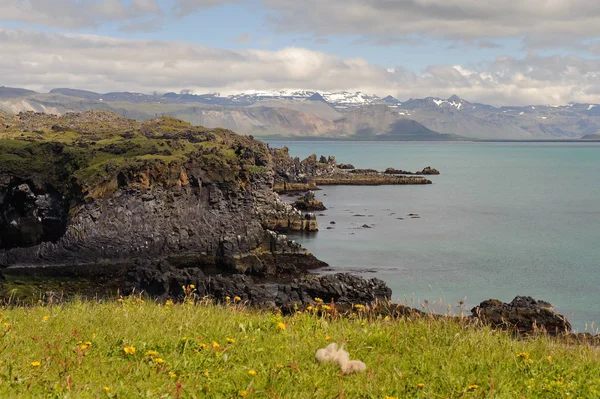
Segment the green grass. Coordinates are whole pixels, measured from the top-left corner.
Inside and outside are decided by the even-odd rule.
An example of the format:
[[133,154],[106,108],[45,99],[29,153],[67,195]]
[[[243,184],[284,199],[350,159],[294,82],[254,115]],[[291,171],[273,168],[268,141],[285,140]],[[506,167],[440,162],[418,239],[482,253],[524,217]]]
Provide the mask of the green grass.
[[[227,304],[215,305],[203,300],[193,304],[164,304],[132,298],[119,301],[97,302],[76,301],[52,306],[6,307],[2,310],[0,364],[0,397],[113,398],[163,397],[204,398],[423,398],[597,398],[600,394],[600,355],[598,349],[581,344],[567,345],[543,336],[518,340],[503,332],[461,323],[453,319],[413,318],[391,319],[366,317],[364,310],[351,317],[337,317],[310,310],[291,316],[249,309],[233,299]],[[342,375],[337,365],[316,363],[314,352],[332,342],[344,342],[352,358],[367,363],[366,373]]]

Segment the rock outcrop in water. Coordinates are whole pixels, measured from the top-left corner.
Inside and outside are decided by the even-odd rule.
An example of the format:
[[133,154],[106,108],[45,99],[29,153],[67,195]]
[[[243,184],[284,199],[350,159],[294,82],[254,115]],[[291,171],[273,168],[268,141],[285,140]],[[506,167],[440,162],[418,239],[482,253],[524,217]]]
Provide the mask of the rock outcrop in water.
[[439,175],[440,173],[437,169],[427,166],[422,170],[418,172],[412,172],[399,169],[389,168],[387,168],[384,172],[385,174],[400,175]]
[[[317,155],[313,154],[302,161],[297,157],[291,159],[287,146],[279,149],[270,149],[271,154],[274,162],[275,178],[274,190],[278,192],[301,191],[315,190],[319,185],[394,185],[417,184],[431,184],[431,180],[418,176],[397,176],[372,169],[356,169],[351,165],[338,165],[335,158],[331,156],[326,159],[323,155],[317,162]],[[435,169],[425,168],[421,174],[434,174],[429,172]]]
[[311,190],[297,199],[294,203],[293,206],[298,209],[302,211],[321,211],[328,209],[324,205],[322,201],[316,199],[314,191]]

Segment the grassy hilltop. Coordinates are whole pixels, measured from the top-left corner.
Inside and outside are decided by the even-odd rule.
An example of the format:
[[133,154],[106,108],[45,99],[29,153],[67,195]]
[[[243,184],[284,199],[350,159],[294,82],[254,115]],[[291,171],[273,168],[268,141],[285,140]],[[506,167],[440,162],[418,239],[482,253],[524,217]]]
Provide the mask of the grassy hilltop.
[[[30,307],[2,308],[0,367],[0,397],[155,398],[493,398],[597,398],[600,394],[600,354],[597,348],[580,344],[566,345],[543,336],[518,341],[507,333],[459,322],[454,319],[373,317],[371,310],[359,308],[352,317],[338,317],[329,305],[321,304],[291,316],[248,309],[236,297],[219,306],[203,300],[194,301],[193,289],[187,286],[188,297],[184,303],[158,303],[137,298],[127,298],[105,303],[77,302],[52,306],[40,304]],[[314,352],[332,342],[344,342],[352,358],[367,363],[366,373],[343,375],[337,365],[317,363]]]
[[[163,117],[139,123],[105,111],[91,111],[79,114],[70,113],[60,116],[30,112],[12,116],[0,114],[0,172],[26,179],[33,178],[48,183],[66,195],[77,185],[84,196],[97,196],[115,190],[118,173],[136,173],[150,170],[154,176],[159,175],[165,184],[175,184],[180,177],[178,167],[192,159],[198,168],[206,171],[206,179],[214,182],[238,183],[246,181],[248,174],[261,168],[255,164],[256,158],[267,159],[268,155],[265,145],[246,136],[241,136],[224,129],[208,129],[169,117]],[[239,153],[242,148],[251,155]],[[176,176],[169,175],[176,170]]]

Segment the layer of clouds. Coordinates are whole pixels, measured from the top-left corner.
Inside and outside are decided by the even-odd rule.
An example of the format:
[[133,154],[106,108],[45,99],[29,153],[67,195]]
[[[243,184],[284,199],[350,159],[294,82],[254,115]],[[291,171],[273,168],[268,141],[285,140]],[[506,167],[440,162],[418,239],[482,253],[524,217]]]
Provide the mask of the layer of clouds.
[[495,104],[539,104],[577,102],[589,102],[600,103],[600,60],[569,56],[546,57],[533,54],[521,59],[512,57],[498,57],[492,62],[476,66],[440,65],[428,67],[422,74],[416,74],[401,67],[387,68],[372,64],[361,58],[343,58],[322,52],[295,47],[275,51],[259,50],[226,50],[200,46],[183,42],[117,39],[101,36],[49,33],[27,30],[0,28],[0,73],[3,85],[46,91],[58,87],[69,87],[103,92],[114,91],[163,92],[190,89],[197,93],[214,92],[229,93],[260,89],[312,89],[328,91],[347,90],[358,90],[383,96],[391,94],[403,99],[431,96],[447,97],[455,93],[468,100]]
[[448,0],[307,0],[300,2],[296,0],[263,0],[264,6],[275,11],[269,20],[278,30],[304,33],[310,31],[318,35],[339,34],[360,35],[378,40],[382,38],[402,40],[414,35],[454,40],[470,40],[482,38],[496,38],[532,36],[534,41],[549,37],[567,37],[575,40],[597,37],[600,32],[600,2],[584,0]]
[[163,14],[157,0],[68,0],[0,0],[0,20],[15,21],[51,27],[73,29],[97,27],[105,23],[122,23],[128,26],[141,22],[148,18],[155,18]]

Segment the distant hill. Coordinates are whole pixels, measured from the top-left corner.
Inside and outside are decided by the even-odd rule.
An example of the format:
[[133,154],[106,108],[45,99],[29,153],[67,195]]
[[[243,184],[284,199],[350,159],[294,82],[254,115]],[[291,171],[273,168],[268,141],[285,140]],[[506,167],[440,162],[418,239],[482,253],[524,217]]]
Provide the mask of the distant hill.
[[22,97],[30,95],[37,94],[35,91],[17,88],[12,88],[8,87],[0,86],[0,100],[5,99],[12,99],[20,97]]
[[600,140],[600,133],[596,134],[593,134],[587,135],[583,137],[582,136],[582,140]]
[[99,93],[69,88],[56,88],[45,94],[23,89],[0,87],[0,109],[13,113],[32,111],[59,114],[97,110],[111,111],[131,119],[144,120],[164,115],[176,117],[192,123],[210,127],[225,127],[244,134],[298,138],[377,139],[414,140],[451,140],[464,138],[484,140],[556,140],[587,138],[600,132],[600,106],[593,104],[514,106],[497,107],[468,101],[454,95],[446,99],[434,97],[412,99],[402,102],[390,95],[383,98],[359,92],[327,92],[304,90],[278,90],[256,91],[223,96],[217,93],[197,94],[182,93],[150,94],[126,92]]

